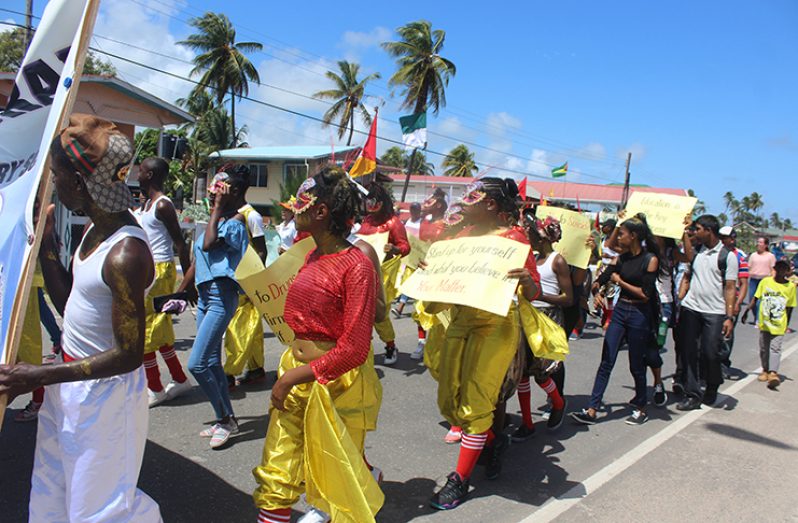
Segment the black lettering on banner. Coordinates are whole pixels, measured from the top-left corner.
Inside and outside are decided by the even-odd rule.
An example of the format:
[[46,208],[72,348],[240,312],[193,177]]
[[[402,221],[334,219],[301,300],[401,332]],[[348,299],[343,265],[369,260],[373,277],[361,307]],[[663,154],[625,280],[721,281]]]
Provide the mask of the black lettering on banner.
[[11,167],[9,163],[0,163],[0,184],[4,184],[6,176],[9,171],[10,171],[10,167]]
[[20,98],[20,92],[18,86],[15,84],[13,88],[6,108],[0,115],[1,116],[11,118],[15,118],[29,112],[41,107],[41,105],[32,104],[32,103],[24,99]]
[[30,89],[34,97],[41,103],[46,106],[51,105],[59,83],[60,75],[45,62],[40,59],[25,66],[23,70],[23,74]]

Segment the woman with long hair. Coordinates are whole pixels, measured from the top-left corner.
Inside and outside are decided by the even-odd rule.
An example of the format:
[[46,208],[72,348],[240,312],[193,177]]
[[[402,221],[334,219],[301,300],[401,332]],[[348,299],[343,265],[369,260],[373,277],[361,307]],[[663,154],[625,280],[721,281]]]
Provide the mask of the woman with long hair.
[[[372,182],[367,186],[368,192],[365,203],[366,213],[358,233],[361,236],[389,232],[388,242],[385,246],[384,253],[376,253],[380,256],[384,256],[383,267],[383,274],[391,275],[397,272],[386,266],[387,263],[399,263],[393,258],[407,256],[411,250],[404,225],[394,212],[393,200],[390,192],[379,179]],[[385,354],[383,364],[390,365],[396,363],[398,356],[398,350],[395,344],[395,332],[390,317],[386,316],[384,320],[374,325],[378,335],[385,345]],[[387,305],[389,306],[395,296],[395,279],[384,283]]]
[[[451,425],[463,428],[456,470],[448,475],[446,485],[433,495],[430,503],[433,508],[444,510],[455,508],[467,498],[471,474],[485,445],[493,446],[491,454],[500,455],[509,443],[506,435],[494,433],[491,429],[499,393],[511,362],[516,354],[521,330],[517,307],[512,305],[508,314],[502,316],[463,305],[451,305],[451,319],[440,355],[439,372],[438,403],[441,413]],[[506,215],[517,216],[518,188],[513,180],[488,177],[476,181],[468,190],[462,201],[464,220],[470,227],[468,235],[473,236],[495,235],[528,244],[526,236],[516,228],[507,227]],[[523,299],[534,300],[539,295],[538,276],[534,256],[531,251],[523,267],[511,270],[506,277],[518,279]]]
[[601,286],[611,281],[618,286],[620,295],[604,337],[601,362],[598,368],[588,408],[570,414],[577,422],[590,425],[596,422],[598,411],[620,348],[625,338],[628,345],[629,366],[635,385],[635,395],[630,402],[633,407],[632,414],[625,420],[628,425],[641,425],[647,421],[646,407],[647,401],[646,366],[661,368],[661,357],[659,363],[649,360],[651,356],[652,336],[657,318],[658,301],[656,283],[660,265],[660,254],[658,245],[641,213],[622,222],[612,236],[613,248],[621,252],[615,264],[608,267],[593,285],[594,293]]
[[360,193],[343,171],[330,166],[303,182],[293,203],[297,230],[308,232],[316,243],[289,289],[285,304],[284,319],[297,336],[282,355],[278,371],[278,379],[272,388],[270,418],[261,464],[252,471],[258,484],[254,496],[261,523],[283,523],[289,520],[291,509],[304,491],[312,505],[331,515],[334,521],[372,521],[384,498],[363,459],[365,433],[375,428],[381,393],[379,381],[373,367],[370,339],[375,318],[378,277],[370,258],[347,240],[360,204]]

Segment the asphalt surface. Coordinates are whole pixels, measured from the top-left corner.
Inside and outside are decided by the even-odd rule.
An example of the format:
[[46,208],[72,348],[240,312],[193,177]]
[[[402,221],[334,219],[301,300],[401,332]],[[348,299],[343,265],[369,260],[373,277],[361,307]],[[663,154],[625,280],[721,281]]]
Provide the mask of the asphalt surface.
[[[423,365],[408,356],[415,347],[416,325],[407,317],[395,322],[401,356],[394,367],[382,366],[382,347],[375,338],[377,368],[385,390],[378,430],[366,438],[368,460],[384,470],[386,502],[377,519],[381,522],[432,521],[490,521],[495,523],[557,519],[563,521],[684,521],[773,519],[777,521],[798,521],[793,487],[798,479],[798,417],[795,413],[796,389],[791,377],[798,373],[798,357],[783,362],[785,381],[778,392],[769,391],[759,382],[726,381],[716,407],[694,419],[676,410],[674,397],[664,408],[649,407],[650,421],[642,426],[625,425],[633,390],[625,354],[620,355],[604,400],[606,406],[599,423],[587,428],[567,418],[559,430],[550,434],[538,416],[536,437],[509,447],[500,479],[488,482],[480,466],[474,473],[469,501],[454,511],[436,512],[428,507],[429,497],[456,464],[458,447],[441,441],[447,429],[436,408],[436,386]],[[166,522],[254,522],[256,513],[251,497],[255,484],[250,470],[259,462],[268,419],[269,392],[281,348],[272,336],[265,339],[267,381],[234,391],[232,400],[243,432],[228,448],[214,451],[196,434],[213,420],[212,410],[199,388],[151,410],[149,436],[139,485],[159,503]],[[29,398],[19,398],[9,407],[0,436],[0,522],[26,522],[28,497],[36,424],[17,424],[11,418],[15,410],[23,407]],[[569,412],[587,405],[601,350],[602,337],[596,324],[590,323],[582,340],[572,342],[567,366],[566,391]],[[758,369],[757,331],[751,325],[738,325],[733,360],[739,380]],[[185,362],[194,336],[194,319],[187,313],[175,323],[180,357]],[[674,368],[673,342],[668,341],[663,374],[669,376]],[[544,407],[545,393],[533,389],[533,410]],[[511,422],[519,423],[517,399],[508,401]],[[788,351],[797,340],[789,335],[783,350]],[[674,431],[648,451],[654,440]],[[292,521],[301,516],[302,506],[297,506]],[[729,387],[736,388],[733,397],[723,394]],[[169,373],[161,364],[165,384]]]

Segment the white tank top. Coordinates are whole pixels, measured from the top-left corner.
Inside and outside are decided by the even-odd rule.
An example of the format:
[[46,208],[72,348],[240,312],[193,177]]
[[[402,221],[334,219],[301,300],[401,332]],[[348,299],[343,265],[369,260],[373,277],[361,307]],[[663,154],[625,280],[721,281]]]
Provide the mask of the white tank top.
[[156,216],[156,210],[158,202],[163,199],[172,204],[171,200],[166,196],[162,195],[150,203],[149,209],[145,210],[147,202],[138,210],[134,214],[148,238],[155,262],[168,262],[174,260],[173,241],[164,223],[159,220]]
[[[557,252],[551,252],[542,265],[537,265],[537,269],[540,276],[541,293],[548,295],[559,295],[561,291],[557,276],[553,269],[553,262],[557,255]],[[538,308],[546,308],[554,306],[549,303],[541,301],[535,301],[531,304]]]
[[133,226],[124,226],[104,241],[84,260],[79,259],[83,241],[74,255],[72,271],[73,279],[72,288],[64,310],[62,342],[65,352],[76,359],[83,358],[112,349],[116,344],[111,320],[112,300],[111,290],[102,277],[103,266],[109,252],[118,243],[128,237],[137,238],[147,243],[147,235],[141,228]]

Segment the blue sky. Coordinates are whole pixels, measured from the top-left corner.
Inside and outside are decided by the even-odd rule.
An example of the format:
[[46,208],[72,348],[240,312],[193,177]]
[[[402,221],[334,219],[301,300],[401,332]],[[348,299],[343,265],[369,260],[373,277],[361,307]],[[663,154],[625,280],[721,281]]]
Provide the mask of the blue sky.
[[[174,43],[191,31],[183,21],[208,9],[226,13],[238,27],[240,39],[262,41],[266,51],[252,56],[265,83],[307,95],[328,86],[322,74],[340,59],[357,60],[367,72],[379,71],[384,77],[371,91],[370,104],[382,103],[379,135],[400,137],[396,118],[403,113],[386,86],[394,62],[378,47],[400,25],[423,17],[448,33],[443,54],[456,63],[458,71],[447,92],[448,106],[429,122],[430,130],[449,137],[430,136],[429,149],[445,153],[463,139],[485,147],[473,147],[480,166],[495,165],[495,173],[519,177],[521,172],[546,176],[552,166],[568,160],[572,173],[568,180],[595,183],[622,182],[625,152],[632,151],[632,182],[658,186],[692,188],[716,212],[723,211],[722,194],[729,189],[739,197],[756,190],[764,195],[767,214],[774,211],[798,221],[793,180],[798,172],[798,111],[794,95],[798,90],[798,3],[793,1],[555,2],[497,2],[491,10],[482,2],[347,2],[344,6],[321,2],[282,2],[195,0],[104,0],[95,34],[120,40],[185,60],[192,54]],[[251,144],[331,143],[331,131],[314,122],[245,102],[240,109],[240,120],[249,126]],[[126,64],[118,64],[122,77],[170,101],[188,91],[189,84]],[[318,116],[326,105],[267,87],[253,88],[252,97]],[[184,75],[190,65],[96,38],[95,46]],[[23,0],[11,0],[9,8],[23,10]],[[36,2],[39,15],[44,2]]]

